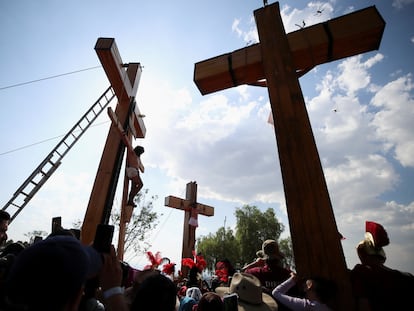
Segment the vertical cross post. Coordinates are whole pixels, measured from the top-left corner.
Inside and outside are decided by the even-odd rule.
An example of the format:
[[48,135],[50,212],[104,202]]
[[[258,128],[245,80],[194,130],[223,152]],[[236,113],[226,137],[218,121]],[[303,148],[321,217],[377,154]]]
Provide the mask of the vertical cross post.
[[[196,209],[198,214],[206,216],[214,216],[214,207],[198,203],[197,200],[197,182],[189,182],[186,187],[186,198],[184,199],[179,198],[172,196],[165,197],[165,206],[174,208],[184,210],[184,227],[183,231],[182,252],[182,258],[193,258],[192,252],[195,250],[195,243],[196,239],[195,234],[196,227],[189,224],[190,220],[193,210],[191,209]],[[181,271],[185,276],[188,271],[188,267],[182,267]]]
[[335,219],[329,195],[307,111],[291,54],[289,45],[279,11],[278,6],[272,5],[266,9],[254,11],[261,45],[261,51],[264,73],[267,85],[274,122],[274,126],[278,149],[290,227],[297,271],[301,276],[308,276],[319,275],[335,281],[338,286],[341,308],[348,310],[353,309],[352,296],[347,268]]

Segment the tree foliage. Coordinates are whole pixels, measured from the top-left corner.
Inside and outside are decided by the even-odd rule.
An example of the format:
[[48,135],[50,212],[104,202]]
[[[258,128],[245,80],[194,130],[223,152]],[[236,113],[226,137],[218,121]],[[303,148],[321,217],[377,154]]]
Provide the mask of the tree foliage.
[[[147,239],[151,234],[153,230],[157,227],[159,215],[153,211],[153,202],[157,199],[156,195],[151,196],[149,200],[147,200],[146,196],[149,190],[148,189],[144,189],[139,192],[135,198],[135,201],[137,205],[134,209],[131,219],[126,228],[124,250],[125,254],[132,258],[147,251],[151,246]],[[111,222],[118,227],[120,222],[120,210],[114,211],[111,216]]]
[[269,208],[263,212],[255,206],[246,205],[235,210],[236,222],[236,227],[235,232],[229,228],[225,230],[223,226],[215,233],[211,233],[204,237],[200,237],[197,241],[197,251],[202,253],[211,268],[218,260],[226,258],[230,260],[235,267],[240,267],[256,258],[256,252],[260,249],[263,242],[268,239],[273,239],[279,242],[281,251],[286,255],[285,263],[292,267],[294,262],[291,242],[290,238],[280,240],[280,236],[286,227],[277,219],[273,209]]
[[290,237],[287,237],[287,238],[279,240],[279,247],[280,251],[284,254],[285,258],[283,259],[285,266],[291,268],[289,269],[295,270],[295,264],[294,259],[292,242]]
[[262,212],[255,206],[246,205],[241,208],[236,208],[235,214],[237,222],[236,231],[236,238],[240,243],[240,258],[241,262],[246,263],[252,261],[256,256],[256,252],[261,246],[263,242],[268,239],[273,239],[278,241],[281,234],[284,230],[284,225],[277,220],[273,209],[269,208],[264,212]]
[[239,261],[239,246],[233,232],[230,228],[225,229],[224,227],[220,227],[217,232],[213,234],[211,233],[204,237],[200,237],[197,242],[197,252],[201,253],[208,264],[208,270],[213,271],[215,270],[215,263],[220,260],[224,259],[228,259],[230,262],[235,263]]

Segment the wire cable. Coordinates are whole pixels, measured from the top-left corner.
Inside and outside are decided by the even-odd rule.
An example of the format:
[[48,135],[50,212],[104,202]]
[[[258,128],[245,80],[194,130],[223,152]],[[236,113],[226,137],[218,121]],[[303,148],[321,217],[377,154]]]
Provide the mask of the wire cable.
[[95,67],[91,67],[78,70],[65,73],[47,77],[29,81],[15,84],[7,86],[1,87],[0,86],[0,90],[3,90],[16,87],[25,85],[29,84],[46,80],[64,76],[81,72],[95,69],[103,67],[101,66],[93,66]]
[[[29,148],[30,147],[44,143],[48,141],[57,139],[65,136],[65,134],[61,135],[60,135],[53,137],[40,141],[14,149],[0,153],[0,156],[15,152],[20,150]],[[91,125],[91,127],[95,127],[109,122],[111,121],[106,121],[93,125]]]

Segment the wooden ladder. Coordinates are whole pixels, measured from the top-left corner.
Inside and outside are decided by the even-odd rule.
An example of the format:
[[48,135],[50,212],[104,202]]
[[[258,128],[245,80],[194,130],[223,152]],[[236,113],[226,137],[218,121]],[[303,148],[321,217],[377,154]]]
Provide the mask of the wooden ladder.
[[112,87],[110,86],[72,128],[24,182],[17,190],[9,201],[5,205],[2,209],[10,213],[11,218],[10,222],[12,222],[44,184],[48,179],[60,165],[62,159],[85,132],[116,95]]

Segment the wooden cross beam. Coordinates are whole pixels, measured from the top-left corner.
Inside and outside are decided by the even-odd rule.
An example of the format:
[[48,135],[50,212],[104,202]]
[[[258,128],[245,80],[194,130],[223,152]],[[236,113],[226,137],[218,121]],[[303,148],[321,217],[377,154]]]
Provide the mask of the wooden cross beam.
[[293,248],[297,272],[302,276],[317,275],[334,280],[338,286],[338,295],[335,310],[354,310],[350,281],[327,187],[299,82],[297,77],[316,65],[378,48],[386,24],[374,7],[363,10],[286,35],[279,11],[278,2],[254,11],[260,42],[260,44],[204,61],[196,64],[194,78],[201,93],[205,94],[241,84],[255,84],[264,78],[268,90],[274,122]]
[[[129,138],[132,139],[131,133],[137,138],[144,138],[146,131],[140,112],[134,100],[137,90],[142,70],[139,63],[130,63],[124,66],[115,42],[114,38],[98,38],[95,49],[118,100],[115,112],[120,123],[130,130]],[[94,238],[96,228],[99,223],[108,223],[112,207],[115,190],[118,179],[123,157],[125,147],[117,130],[114,125],[111,125],[98,169],[83,223],[81,233],[81,241],[85,244],[91,244]]]
[[[165,197],[165,206],[183,210],[185,211],[184,218],[183,242],[182,247],[182,258],[193,258],[192,252],[195,248],[195,229],[197,228],[189,224],[190,219],[191,215],[192,209],[197,209],[198,214],[206,216],[214,216],[214,207],[202,204],[197,202],[197,186],[196,182],[189,182],[186,187],[186,198],[182,199],[174,196],[169,196]],[[188,267],[182,267],[181,271],[185,276],[188,271]]]
[[[384,29],[385,23],[378,11],[373,6],[318,24],[289,33],[287,37],[291,55],[293,68],[299,76],[307,72],[315,66],[321,64],[366,52],[378,49]],[[244,84],[250,84],[255,85],[266,79],[263,65],[261,43],[253,45],[199,62],[195,64],[194,80],[200,92],[204,95],[228,88]],[[266,9],[271,10],[271,5]]]

